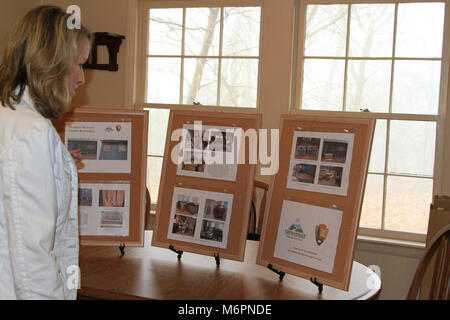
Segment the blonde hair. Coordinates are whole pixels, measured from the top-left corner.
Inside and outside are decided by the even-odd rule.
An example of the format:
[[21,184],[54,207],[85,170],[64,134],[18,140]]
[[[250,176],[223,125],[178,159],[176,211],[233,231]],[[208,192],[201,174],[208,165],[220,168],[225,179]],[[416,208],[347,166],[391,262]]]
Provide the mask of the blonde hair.
[[68,76],[76,65],[81,41],[84,38],[91,40],[91,35],[87,29],[82,26],[78,29],[68,27],[67,21],[71,16],[59,8],[52,6],[41,6],[32,10],[14,25],[9,34],[2,63],[0,65],[0,100],[3,105],[14,109],[13,105],[21,100],[26,86],[38,112],[47,118],[58,118],[60,114],[66,111],[71,102],[69,87]]

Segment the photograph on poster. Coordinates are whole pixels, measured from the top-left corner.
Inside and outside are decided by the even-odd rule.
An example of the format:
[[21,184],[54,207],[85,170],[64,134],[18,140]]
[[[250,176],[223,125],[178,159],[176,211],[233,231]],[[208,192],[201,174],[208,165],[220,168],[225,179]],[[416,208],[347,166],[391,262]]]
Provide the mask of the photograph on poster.
[[195,233],[196,222],[197,220],[195,218],[183,215],[176,214],[175,217],[175,221],[172,226],[172,231],[170,231],[174,234],[179,234],[183,236],[185,236],[194,237]]
[[187,242],[221,248],[226,248],[228,235],[228,231],[232,209],[233,195],[231,194],[220,193],[176,187],[174,190],[170,220],[168,234],[167,238]]
[[236,180],[239,146],[239,142],[235,135],[236,128],[232,127],[197,126],[186,123],[183,127],[185,129],[182,139],[180,154],[182,158],[177,167],[177,175],[191,176],[202,178],[208,178],[220,180],[234,181]]
[[324,162],[345,163],[346,162],[346,158],[348,146],[348,142],[346,141],[332,140],[328,139],[324,139],[322,151],[322,156],[321,160]]
[[79,188],[78,197],[80,207],[81,206],[92,206],[92,189],[88,188]]
[[99,193],[99,206],[102,207],[124,207],[125,201],[125,191],[123,190],[100,190]]
[[287,188],[294,189],[340,195],[346,195],[347,193],[352,158],[354,135],[353,133],[302,132],[295,130],[293,139],[287,183]]
[[122,228],[124,221],[123,222],[124,216],[124,212],[120,211],[102,211],[101,214],[101,228]]
[[200,234],[201,239],[205,239],[220,242],[224,241],[223,240],[223,235],[224,223],[213,221],[204,220],[203,223],[201,235]]
[[129,236],[129,231],[130,183],[120,183],[111,184],[99,183],[80,183],[79,188],[80,234],[82,236]]
[[83,159],[86,160],[96,160],[97,158],[97,144],[98,144],[97,140],[87,139],[68,139],[67,146],[68,150],[72,151],[73,150],[80,149],[80,154],[82,154]]
[[304,137],[298,137],[296,140],[295,154],[295,158],[298,159],[314,160],[318,160],[318,157],[321,139],[320,138]]
[[76,165],[80,173],[131,173],[131,123],[125,122],[118,123],[104,122],[66,122],[65,133],[65,143],[69,151],[71,151],[79,149],[83,160]]
[[205,162],[202,155],[202,152],[197,152],[189,150],[190,151],[184,151],[184,154],[183,161],[181,164],[181,171],[185,172],[186,171],[197,172],[203,174],[204,174],[205,168]]
[[293,263],[329,273],[333,272],[334,263],[342,218],[342,211],[328,208],[320,207],[293,201],[284,200],[283,204],[275,246],[274,257]]
[[302,163],[294,164],[292,176],[293,181],[313,184],[315,180],[316,170],[317,165]]
[[318,184],[323,185],[335,187],[341,187],[342,177],[343,168],[341,167],[325,166],[320,165],[319,179]]
[[128,160],[128,141],[124,140],[101,140],[101,151],[99,156],[99,160]]

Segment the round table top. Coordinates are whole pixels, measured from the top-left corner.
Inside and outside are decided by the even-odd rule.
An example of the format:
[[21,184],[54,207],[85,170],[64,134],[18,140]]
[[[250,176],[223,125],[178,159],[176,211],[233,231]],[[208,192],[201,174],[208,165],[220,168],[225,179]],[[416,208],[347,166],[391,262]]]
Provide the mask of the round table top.
[[332,300],[371,299],[377,296],[381,288],[381,281],[377,274],[369,268],[355,261],[353,263],[349,289],[345,291],[324,285],[323,291],[320,295],[318,289],[310,280],[287,274],[280,282],[278,275],[267,268],[256,263],[259,242],[248,240],[246,246],[245,257],[243,262],[224,259],[219,260],[221,265],[217,267],[214,257],[184,252],[181,259],[177,259],[177,254],[168,249],[151,246],[152,231],[146,231],[144,248],[126,246],[124,257],[120,253],[118,247],[95,247],[81,246],[80,251],[81,287],[79,296],[104,299],[125,299],[202,300],[311,300],[319,299]]

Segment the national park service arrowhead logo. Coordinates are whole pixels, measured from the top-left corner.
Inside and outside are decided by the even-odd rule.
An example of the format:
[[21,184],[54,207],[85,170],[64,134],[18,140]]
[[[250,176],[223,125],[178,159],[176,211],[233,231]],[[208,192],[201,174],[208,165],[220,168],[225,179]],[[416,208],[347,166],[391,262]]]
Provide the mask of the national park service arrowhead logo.
[[327,237],[328,233],[328,229],[326,225],[324,224],[320,224],[315,226],[315,237],[317,245],[319,245],[319,246],[324,242]]

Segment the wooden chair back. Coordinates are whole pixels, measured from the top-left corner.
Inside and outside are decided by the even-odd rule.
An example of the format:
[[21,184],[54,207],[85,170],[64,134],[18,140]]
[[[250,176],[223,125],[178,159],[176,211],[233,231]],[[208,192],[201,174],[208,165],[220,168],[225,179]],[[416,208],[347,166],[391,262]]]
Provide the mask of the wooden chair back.
[[433,257],[436,256],[436,260],[434,266],[430,289],[428,297],[422,297],[422,299],[437,300],[449,300],[449,287],[450,265],[450,224],[447,224],[433,237],[428,246],[423,257],[421,259],[417,268],[407,296],[407,300],[416,300],[422,285],[422,280],[429,264]]
[[[255,180],[253,184],[252,203],[249,222],[248,233],[248,240],[259,240],[261,233],[266,203],[267,194],[269,186],[268,184],[261,181]],[[256,213],[257,195],[257,190],[262,188],[263,193],[261,199],[259,209],[259,214]]]
[[153,230],[153,225],[154,219],[151,215],[150,217],[151,205],[151,200],[150,193],[148,188],[146,188],[145,210],[145,230]]

